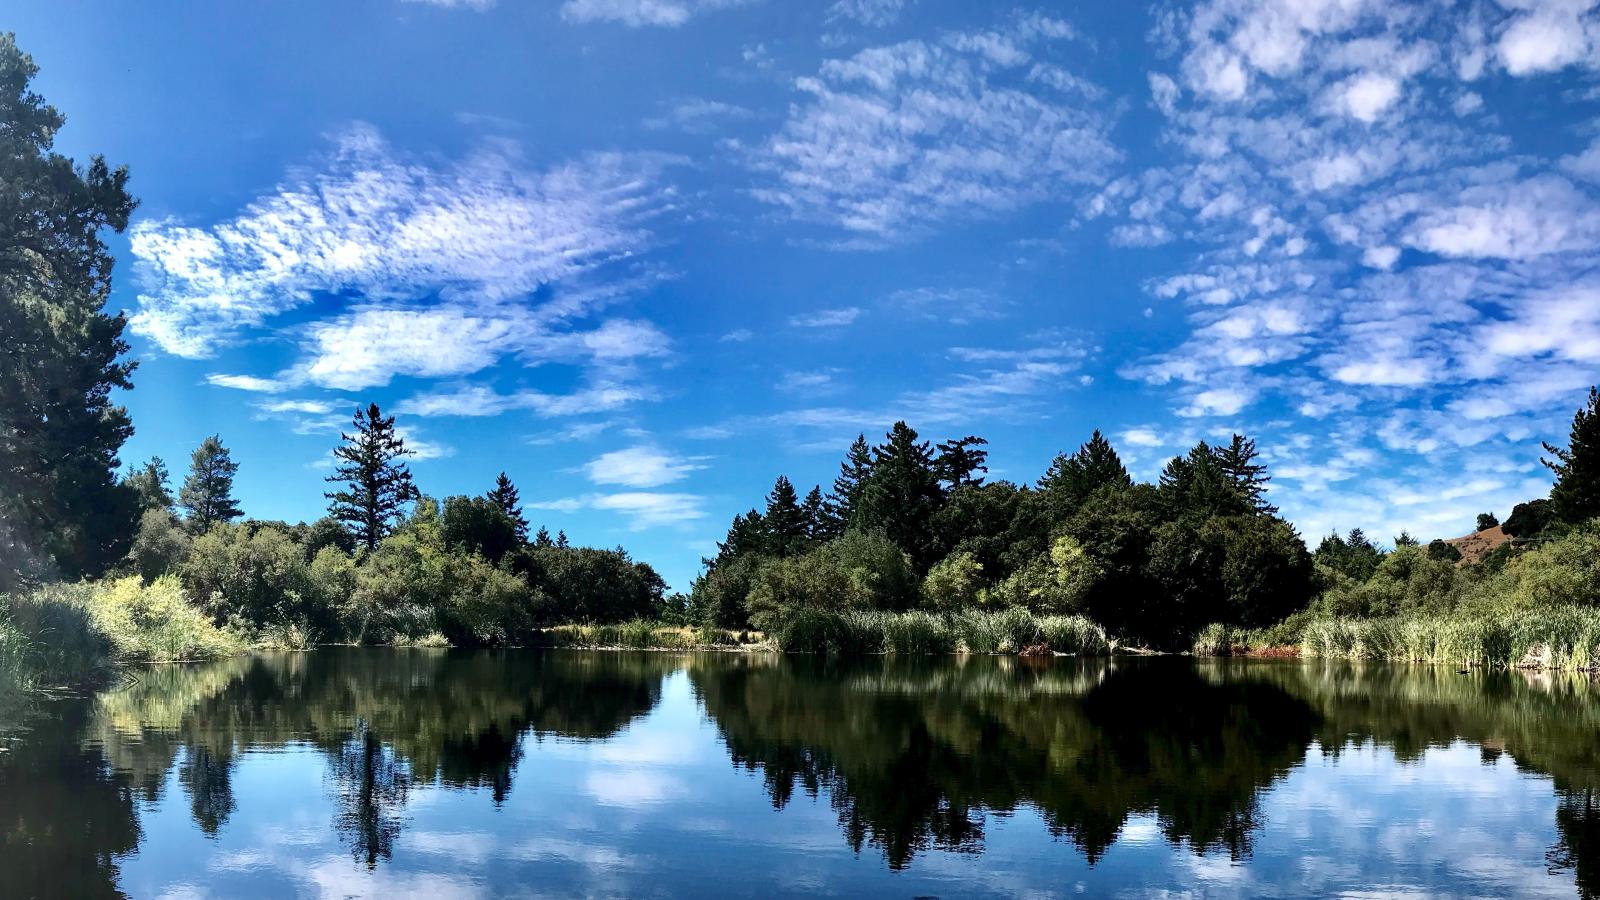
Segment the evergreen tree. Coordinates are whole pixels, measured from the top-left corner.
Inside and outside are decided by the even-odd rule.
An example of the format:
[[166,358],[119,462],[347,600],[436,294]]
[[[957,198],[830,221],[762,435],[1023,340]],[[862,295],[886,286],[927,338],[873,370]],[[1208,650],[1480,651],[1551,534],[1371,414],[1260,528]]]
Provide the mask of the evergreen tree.
[[557,536],[555,544],[556,547],[564,549],[570,547],[570,542],[564,530],[559,530]]
[[949,486],[951,490],[965,485],[980,486],[984,480],[983,476],[974,473],[987,473],[987,450],[980,449],[989,443],[986,439],[970,435],[954,441],[940,442],[934,463],[938,479]]
[[118,452],[133,430],[127,411],[110,400],[113,389],[130,389],[135,362],[125,360],[124,317],[106,315],[113,259],[100,234],[103,228],[122,232],[137,202],[126,191],[127,169],[111,170],[99,155],[81,168],[51,149],[65,118],[28,87],[38,69],[9,33],[0,33],[0,387],[0,592],[52,570],[68,579],[96,575],[126,556],[140,518],[137,494],[117,479]]
[[1254,440],[1234,433],[1228,446],[1217,448],[1215,452],[1220,467],[1243,494],[1257,513],[1265,515],[1277,514],[1278,508],[1268,503],[1265,496],[1270,476],[1265,465],[1256,461],[1259,454]]
[[744,556],[757,556],[769,553],[770,537],[763,515],[754,508],[743,514],[736,514],[723,541],[718,543],[718,554],[715,560],[708,561],[708,567],[713,568]]
[[911,558],[917,572],[924,572],[936,560],[931,558],[933,551],[932,521],[944,497],[934,467],[930,444],[919,440],[917,432],[901,421],[895,423],[882,444],[874,448],[870,476],[860,494],[859,506],[850,523],[866,530],[880,529]]
[[554,547],[555,543],[548,530],[544,525],[540,525],[533,542],[535,546],[547,548]]
[[1070,456],[1060,453],[1053,461],[1048,471],[1037,484],[1058,520],[1077,508],[1097,490],[1105,486],[1128,487],[1132,481],[1114,448],[1099,430],[1095,430],[1089,440]]
[[229,522],[242,516],[242,510],[232,495],[233,481],[238,469],[229,452],[221,443],[219,436],[213,435],[206,438],[192,454],[190,471],[180,489],[178,503],[185,511],[187,524],[194,534],[203,534],[218,522]]
[[1586,407],[1578,410],[1573,419],[1568,448],[1560,449],[1546,442],[1542,446],[1556,458],[1542,462],[1556,474],[1556,481],[1551,490],[1550,497],[1557,519],[1569,523],[1579,523],[1600,515],[1600,390],[1592,386]]
[[1243,514],[1251,510],[1249,498],[1234,479],[1224,470],[1215,452],[1203,441],[1194,446],[1186,457],[1175,457],[1165,468],[1159,478],[1159,491],[1163,503],[1171,516],[1223,516]]
[[768,552],[781,558],[803,553],[808,539],[808,532],[805,514],[800,507],[796,491],[787,477],[779,475],[766,499],[766,510],[763,517],[768,537]]
[[176,503],[170,489],[170,477],[169,472],[162,458],[155,455],[142,466],[130,472],[123,483],[137,494],[142,509],[157,509],[170,511]]
[[1476,518],[1476,523],[1475,530],[1481,532],[1493,528],[1498,527],[1500,523],[1497,517],[1492,513],[1480,513]]
[[406,505],[420,497],[403,457],[412,454],[395,431],[394,417],[384,417],[374,402],[366,410],[358,409],[353,418],[354,434],[341,433],[342,444],[333,451],[339,461],[334,472],[325,481],[347,485],[344,489],[326,493],[331,516],[349,525],[361,545],[373,550],[404,515]]
[[805,523],[806,535],[812,543],[827,541],[833,537],[830,520],[826,513],[824,500],[819,486],[813,486],[806,496],[801,506]]
[[849,449],[845,460],[840,467],[840,474],[834,481],[832,490],[825,503],[829,531],[838,535],[850,526],[860,504],[862,492],[872,472],[872,451],[863,434],[859,434]]
[[1419,546],[1420,542],[1405,529],[1399,535],[1395,537],[1394,542],[1396,548]]
[[514,524],[516,532],[516,540],[520,543],[526,543],[529,524],[522,512],[519,492],[503,470],[497,478],[496,486],[487,496]]

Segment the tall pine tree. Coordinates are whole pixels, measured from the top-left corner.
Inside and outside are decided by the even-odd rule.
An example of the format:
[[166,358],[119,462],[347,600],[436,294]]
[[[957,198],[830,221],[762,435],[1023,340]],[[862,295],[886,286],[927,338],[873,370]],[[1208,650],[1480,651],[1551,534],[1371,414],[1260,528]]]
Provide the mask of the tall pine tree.
[[920,440],[916,431],[900,420],[891,428],[884,443],[873,449],[871,474],[862,492],[855,519],[864,529],[882,529],[888,537],[910,556],[918,572],[924,572],[935,561],[932,522],[944,497],[934,466],[931,446]]
[[1543,460],[1544,464],[1556,474],[1556,481],[1551,490],[1550,498],[1556,516],[1561,522],[1578,523],[1600,515],[1600,389],[1592,387],[1585,407],[1578,410],[1573,419],[1568,448],[1562,449],[1544,442],[1545,450],[1555,456],[1555,460]]
[[528,522],[522,512],[519,492],[503,470],[497,477],[495,488],[486,496],[514,523],[516,540],[520,543],[526,543],[528,536]]
[[1071,455],[1059,454],[1037,485],[1054,518],[1058,521],[1075,510],[1097,490],[1105,486],[1128,487],[1132,482],[1117,452],[1099,430],[1094,430],[1090,439]]
[[769,540],[768,551],[781,558],[803,553],[809,538],[805,514],[799,504],[797,493],[788,477],[779,475],[766,499],[766,511],[763,518]]
[[141,508],[150,509],[171,510],[176,502],[170,490],[170,476],[166,465],[161,457],[155,455],[142,466],[130,472],[123,483],[139,497]]
[[984,476],[976,473],[987,473],[987,451],[980,449],[989,443],[986,439],[970,435],[953,441],[945,441],[938,445],[935,467],[939,480],[948,485],[950,490],[963,486],[982,486]]
[[1219,466],[1246,498],[1257,513],[1267,515],[1274,514],[1279,510],[1266,500],[1266,491],[1271,478],[1265,465],[1256,461],[1259,454],[1254,440],[1234,433],[1228,446],[1216,448],[1215,453]]
[[801,505],[807,537],[814,543],[830,540],[835,536],[825,509],[825,502],[819,486],[813,486],[806,496]]
[[38,68],[9,33],[0,33],[0,592],[50,572],[72,578],[99,574],[125,556],[141,516],[135,492],[117,480],[118,452],[133,430],[128,413],[110,400],[114,389],[130,389],[135,362],[125,360],[124,317],[106,315],[113,261],[101,230],[123,231],[137,202],[127,193],[127,169],[112,169],[97,155],[83,168],[51,149],[65,118],[29,88]]
[[866,484],[872,473],[873,461],[872,451],[863,434],[859,434],[849,449],[845,461],[840,464],[840,474],[835,478],[832,490],[825,502],[825,509],[828,520],[828,527],[832,533],[839,534],[851,526],[861,501],[861,496]]
[[338,461],[334,472],[325,481],[345,484],[345,489],[325,493],[331,516],[347,524],[361,545],[373,550],[404,515],[406,505],[420,496],[403,458],[412,454],[396,432],[394,416],[384,417],[378,405],[374,403],[364,410],[358,409],[353,417],[354,434],[340,434],[344,443],[333,451]]
[[202,534],[218,523],[229,522],[240,517],[243,513],[232,493],[234,479],[239,465],[231,459],[231,454],[222,444],[217,434],[206,438],[192,454],[190,471],[180,489],[178,502],[185,512],[187,526],[194,534]]

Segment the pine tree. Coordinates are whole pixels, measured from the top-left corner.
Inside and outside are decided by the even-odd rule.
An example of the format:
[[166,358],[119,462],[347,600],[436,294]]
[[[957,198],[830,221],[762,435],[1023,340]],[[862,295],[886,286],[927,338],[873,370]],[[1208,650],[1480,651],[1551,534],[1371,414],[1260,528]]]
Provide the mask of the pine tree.
[[497,478],[496,486],[487,496],[515,525],[516,540],[520,543],[526,543],[529,524],[522,512],[519,492],[503,470]]
[[170,477],[168,469],[161,457],[155,455],[142,466],[130,472],[123,483],[137,494],[142,509],[150,509],[171,510],[176,503],[170,489]]
[[769,538],[769,551],[781,558],[802,553],[808,538],[805,514],[800,507],[796,491],[787,477],[779,475],[766,499],[766,510],[763,517]]
[[1168,463],[1159,478],[1159,492],[1164,504],[1171,515],[1201,517],[1239,515],[1251,511],[1249,498],[1229,474],[1225,472],[1213,449],[1202,440],[1184,457],[1176,457]]
[[325,481],[347,485],[345,489],[326,493],[331,516],[347,524],[361,545],[373,550],[404,515],[406,505],[420,497],[403,457],[413,454],[396,432],[394,416],[384,417],[374,402],[364,410],[358,409],[353,417],[354,434],[341,433],[343,444],[334,450],[338,463],[334,472]]
[[219,436],[213,435],[205,439],[192,455],[190,472],[180,490],[178,503],[185,510],[187,524],[193,533],[202,534],[218,522],[229,522],[241,516],[242,510],[232,495],[233,481],[238,469],[229,452],[221,443]]
[[127,168],[112,169],[97,155],[83,168],[51,149],[65,118],[28,87],[39,70],[10,34],[0,32],[0,593],[51,570],[69,579],[99,574],[126,555],[140,518],[137,495],[117,479],[118,452],[134,430],[125,408],[112,403],[113,391],[130,389],[135,363],[126,359],[125,317],[105,314],[114,260],[100,232],[123,231],[137,202],[127,193]]
[[832,533],[841,533],[851,525],[861,500],[861,494],[872,473],[873,460],[872,451],[863,434],[859,434],[848,450],[846,460],[840,464],[840,474],[834,481],[832,490],[825,503],[825,510],[829,521],[828,526]]
[[549,548],[555,546],[555,542],[545,526],[541,525],[534,539],[534,546]]
[[569,539],[564,530],[559,530],[557,535],[555,547],[564,549],[570,547]]
[[1419,546],[1420,542],[1405,529],[1400,534],[1395,537],[1394,542],[1396,548]]
[[1079,506],[1097,490],[1106,486],[1126,487],[1131,485],[1131,479],[1114,448],[1099,430],[1095,430],[1088,441],[1070,456],[1058,455],[1045,475],[1038,481],[1038,489],[1049,497],[1053,505],[1065,506],[1068,511]]
[[1557,519],[1569,523],[1579,523],[1600,515],[1600,389],[1591,387],[1587,407],[1579,409],[1574,416],[1567,449],[1560,449],[1547,442],[1543,444],[1545,450],[1555,456],[1555,460],[1543,460],[1544,464],[1556,474],[1556,481],[1551,490],[1550,497]]
[[943,499],[943,493],[933,466],[932,450],[928,443],[920,441],[916,431],[902,421],[895,423],[883,444],[873,448],[871,474],[860,494],[859,506],[851,522],[867,529],[882,529],[889,538],[911,557],[918,572],[924,572],[935,560],[930,558],[933,546],[932,521]]
[[806,496],[801,506],[805,523],[806,534],[811,542],[816,543],[829,540],[835,536],[831,531],[831,524],[826,513],[823,496],[819,486],[813,486]]
[[1267,502],[1265,495],[1270,478],[1265,465],[1257,462],[1258,454],[1255,441],[1235,433],[1227,447],[1218,447],[1215,452],[1218,462],[1222,469],[1249,501],[1257,513],[1267,515],[1277,514],[1278,508]]
[[987,451],[980,449],[989,443],[986,439],[970,435],[957,440],[942,442],[937,447],[938,452],[934,462],[939,481],[948,485],[951,490],[963,486],[981,486],[984,480],[983,476],[974,473],[987,473]]

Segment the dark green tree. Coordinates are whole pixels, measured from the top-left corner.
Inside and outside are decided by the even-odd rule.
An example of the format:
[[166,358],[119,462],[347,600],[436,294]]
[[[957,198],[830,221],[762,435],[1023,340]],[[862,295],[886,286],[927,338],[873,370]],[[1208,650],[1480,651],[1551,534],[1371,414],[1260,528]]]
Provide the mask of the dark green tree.
[[217,434],[206,438],[192,454],[190,471],[180,489],[178,502],[185,512],[187,525],[194,534],[202,534],[219,522],[230,522],[242,516],[242,511],[232,494],[233,482],[238,469],[229,452],[222,444]]
[[1277,508],[1266,500],[1266,491],[1271,478],[1265,465],[1257,461],[1259,454],[1254,440],[1235,433],[1227,446],[1217,448],[1215,452],[1219,466],[1248,500],[1257,513],[1267,515],[1277,514]]
[[1481,513],[1477,515],[1475,530],[1480,532],[1497,527],[1501,524],[1497,517],[1491,512],[1489,513]]
[[567,548],[571,545],[568,538],[564,530],[558,530],[555,545],[558,548]]
[[806,496],[801,505],[805,523],[807,536],[812,543],[825,541],[835,536],[825,509],[825,503],[819,486],[813,486]]
[[1175,457],[1165,468],[1159,478],[1159,491],[1169,517],[1207,517],[1215,515],[1236,515],[1250,511],[1252,507],[1246,494],[1225,470],[1213,451],[1203,440],[1184,457]]
[[800,506],[796,491],[787,477],[779,475],[766,499],[766,509],[763,518],[768,535],[768,552],[781,558],[805,552],[809,537],[805,513]]
[[541,525],[536,534],[534,540],[534,545],[540,547],[552,547],[556,544],[545,526]]
[[1536,537],[1555,521],[1555,515],[1551,501],[1547,499],[1539,499],[1515,505],[1502,527],[1505,532],[1515,538],[1524,539]]
[[873,460],[872,451],[862,433],[852,444],[836,478],[825,505],[830,530],[835,533],[841,533],[852,524],[861,500],[861,495],[872,472]]
[[1427,547],[1426,554],[1429,559],[1450,562],[1457,562],[1463,557],[1459,548],[1452,544],[1440,539],[1434,539]]
[[1100,431],[1095,430],[1090,439],[1071,455],[1058,454],[1037,486],[1040,494],[1039,510],[1047,519],[1047,530],[1051,530],[1084,503],[1097,489],[1109,486],[1126,489],[1132,482],[1116,451]]
[[491,562],[497,562],[524,542],[518,535],[518,523],[506,513],[500,502],[490,497],[476,497],[454,496],[446,499],[443,505],[440,523],[440,533],[447,547],[468,553],[476,553]]
[[982,473],[987,474],[988,470],[986,463],[988,452],[982,448],[989,443],[986,439],[970,435],[953,441],[946,441],[938,444],[934,464],[938,480],[952,489],[968,485],[980,485],[985,481]]
[[497,477],[496,486],[487,496],[514,524],[517,543],[526,542],[528,534],[528,522],[522,512],[519,492],[503,470]]
[[0,386],[0,592],[52,570],[69,579],[96,574],[125,557],[141,514],[135,492],[117,480],[118,452],[133,430],[127,411],[110,400],[113,389],[130,389],[135,362],[125,360],[124,317],[105,314],[114,260],[100,235],[104,228],[122,232],[136,203],[126,190],[127,168],[111,169],[99,155],[83,168],[51,149],[65,118],[28,87],[38,69],[9,33],[0,33]]
[[137,494],[142,509],[171,510],[176,503],[170,489],[170,474],[161,456],[154,456],[142,466],[130,472],[123,483]]
[[1414,547],[1419,545],[1419,541],[1407,531],[1403,530],[1394,540],[1394,544],[1397,549],[1404,547]]
[[881,529],[887,537],[911,557],[915,571],[920,574],[935,562],[932,521],[944,497],[935,469],[930,444],[920,441],[916,431],[900,420],[890,429],[884,443],[874,448],[870,475],[860,496],[859,507],[850,525],[866,530]]
[[403,457],[413,454],[396,432],[394,416],[384,417],[376,402],[363,409],[358,409],[353,418],[354,434],[341,433],[342,444],[334,449],[338,461],[334,472],[325,481],[346,485],[344,489],[325,493],[331,516],[347,524],[360,544],[370,550],[374,549],[406,513],[406,505],[420,497]]
[[1545,442],[1542,447],[1556,458],[1542,461],[1557,477],[1549,495],[1558,521],[1576,524],[1600,515],[1600,389],[1592,387],[1585,407],[1579,409],[1573,417],[1568,448],[1562,449]]

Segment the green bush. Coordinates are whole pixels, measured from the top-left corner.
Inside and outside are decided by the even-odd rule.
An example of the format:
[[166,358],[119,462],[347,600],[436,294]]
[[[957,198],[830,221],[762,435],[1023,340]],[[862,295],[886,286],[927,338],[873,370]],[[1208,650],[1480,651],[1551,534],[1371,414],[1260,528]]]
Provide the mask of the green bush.
[[108,637],[118,658],[135,661],[164,662],[212,659],[232,654],[240,649],[239,641],[217,627],[203,611],[188,601],[180,583],[174,576],[163,576],[146,586],[135,576],[85,585],[85,604],[94,627]]
[[6,677],[16,686],[80,684],[95,678],[109,664],[113,651],[112,643],[91,618],[88,601],[91,588],[84,584],[62,585],[43,586],[28,594],[0,597],[0,639],[5,645],[0,667],[11,673]]

